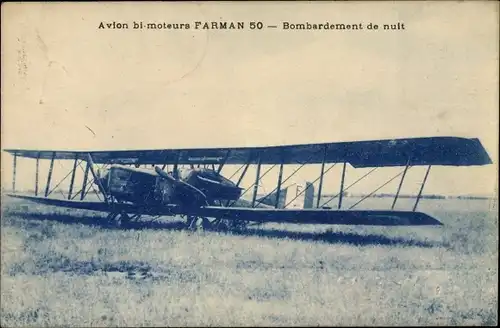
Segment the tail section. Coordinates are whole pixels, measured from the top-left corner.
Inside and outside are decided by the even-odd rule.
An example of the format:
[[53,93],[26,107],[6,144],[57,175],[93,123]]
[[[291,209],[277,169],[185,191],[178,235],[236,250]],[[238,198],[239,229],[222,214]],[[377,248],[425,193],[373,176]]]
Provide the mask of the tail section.
[[[300,208],[309,209],[314,207],[314,185],[308,181],[303,184],[293,184],[284,188],[280,192],[279,199],[277,203],[279,209],[288,208]],[[257,206],[255,207],[275,207],[278,195],[277,190],[256,200]],[[236,206],[251,207],[251,202],[240,198],[235,204]]]
[[[257,200],[257,201],[261,203],[272,207],[276,206],[277,195],[277,191],[276,191],[272,193]],[[286,202],[288,187],[281,190],[277,208],[284,208]]]
[[304,199],[303,208],[313,208],[314,198],[314,186],[312,183],[308,182],[306,182],[306,189],[304,193],[305,194]]
[[285,204],[288,204],[286,208],[313,208],[314,198],[314,185],[311,183],[306,181],[304,184],[295,184],[295,192],[289,193],[288,198]]

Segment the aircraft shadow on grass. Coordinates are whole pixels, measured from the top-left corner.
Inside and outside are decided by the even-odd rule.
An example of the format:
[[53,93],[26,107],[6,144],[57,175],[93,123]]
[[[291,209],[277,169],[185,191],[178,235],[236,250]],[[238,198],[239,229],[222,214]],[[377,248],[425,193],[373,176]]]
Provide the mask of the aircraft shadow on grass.
[[[348,244],[358,246],[380,245],[385,246],[404,246],[428,248],[447,246],[441,243],[429,241],[422,241],[411,239],[407,239],[400,237],[391,237],[378,234],[360,234],[348,232],[335,232],[331,231],[321,232],[300,232],[283,230],[260,228],[247,228],[245,229],[237,229],[226,231],[216,230],[219,232],[225,232],[229,235],[263,237],[274,239],[283,239],[313,242],[320,242],[332,244]],[[124,225],[118,226],[113,222],[108,221],[105,216],[78,216],[58,213],[50,214],[16,211],[11,211],[3,214],[20,216],[31,223],[28,223],[28,227],[35,228],[39,225],[33,221],[53,221],[68,224],[81,224],[105,229],[116,230],[160,230],[181,231],[186,229],[185,223],[180,221],[163,222],[157,221],[141,221],[131,222]],[[212,230],[206,229],[207,233]],[[18,221],[13,218],[13,222]]]

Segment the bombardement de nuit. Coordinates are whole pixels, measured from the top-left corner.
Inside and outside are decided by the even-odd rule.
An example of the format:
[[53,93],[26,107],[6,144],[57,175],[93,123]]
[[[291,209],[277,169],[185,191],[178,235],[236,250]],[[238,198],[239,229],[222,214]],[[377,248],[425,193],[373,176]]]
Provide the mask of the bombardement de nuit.
[[[282,29],[285,30],[361,30],[365,29],[371,30],[375,30],[379,29],[379,25],[378,24],[370,23],[365,26],[363,23],[350,24],[338,23],[331,23],[327,22],[318,24],[314,23],[304,22],[306,23],[293,23],[284,21],[286,22],[282,22]],[[381,24],[380,29],[386,30],[405,30],[405,23],[400,22],[393,24]]]

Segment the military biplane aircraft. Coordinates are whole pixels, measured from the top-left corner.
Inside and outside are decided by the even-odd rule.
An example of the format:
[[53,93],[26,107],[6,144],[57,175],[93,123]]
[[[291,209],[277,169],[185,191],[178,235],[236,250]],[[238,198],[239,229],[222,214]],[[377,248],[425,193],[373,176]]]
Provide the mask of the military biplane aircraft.
[[[134,220],[143,215],[156,216],[185,216],[189,227],[217,225],[223,222],[289,223],[367,225],[442,225],[437,219],[416,210],[432,165],[459,166],[483,165],[493,163],[479,140],[456,137],[428,137],[399,139],[256,147],[142,150],[83,151],[6,149],[5,151],[13,155],[13,184],[10,196],[48,205],[105,212],[109,213],[108,218],[119,221]],[[312,207],[310,188],[304,188],[301,193],[306,191],[309,205],[304,208],[287,208],[283,201],[284,183],[307,164],[322,164],[316,183],[319,179],[316,207]],[[345,191],[375,170],[384,167],[402,167],[401,172],[348,208],[341,207]],[[428,166],[412,209],[403,211],[394,209],[407,171],[411,166]],[[355,206],[399,176],[402,176],[390,210],[354,210]],[[20,157],[34,159],[36,163],[35,196],[16,194],[16,160]],[[55,160],[73,161],[70,184],[66,200],[50,197],[52,174]],[[323,205],[338,197],[338,204],[335,209],[321,205],[323,180],[329,169],[338,162],[343,165],[339,193]],[[263,197],[257,198],[260,179],[268,172],[261,174],[261,165],[279,166],[279,172],[276,188]],[[344,186],[347,164],[355,168],[373,168],[370,172],[349,186]],[[39,195],[39,160],[50,160],[44,195]],[[246,190],[239,186],[250,165],[256,165],[255,183]],[[81,189],[74,194],[75,172],[79,166],[81,170],[86,162]],[[229,179],[221,174],[223,167],[230,164],[240,167]],[[299,165],[289,177],[283,178],[283,167],[288,164]],[[95,201],[85,200],[93,187],[100,199]],[[242,202],[242,196],[253,187],[252,201]],[[240,174],[235,183],[231,180],[236,174]]]

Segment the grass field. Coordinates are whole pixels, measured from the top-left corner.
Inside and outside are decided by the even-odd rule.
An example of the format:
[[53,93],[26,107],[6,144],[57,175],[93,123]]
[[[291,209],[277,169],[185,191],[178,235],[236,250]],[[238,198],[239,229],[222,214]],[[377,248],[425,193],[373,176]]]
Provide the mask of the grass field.
[[439,201],[440,206],[422,204],[421,210],[433,215],[445,224],[441,227],[383,227],[268,225],[233,233],[202,232],[192,233],[179,229],[178,221],[139,223],[127,228],[117,228],[103,223],[104,214],[39,206],[3,198],[1,228],[1,326],[236,326],[341,325],[496,325],[498,321],[498,216],[484,201]]

